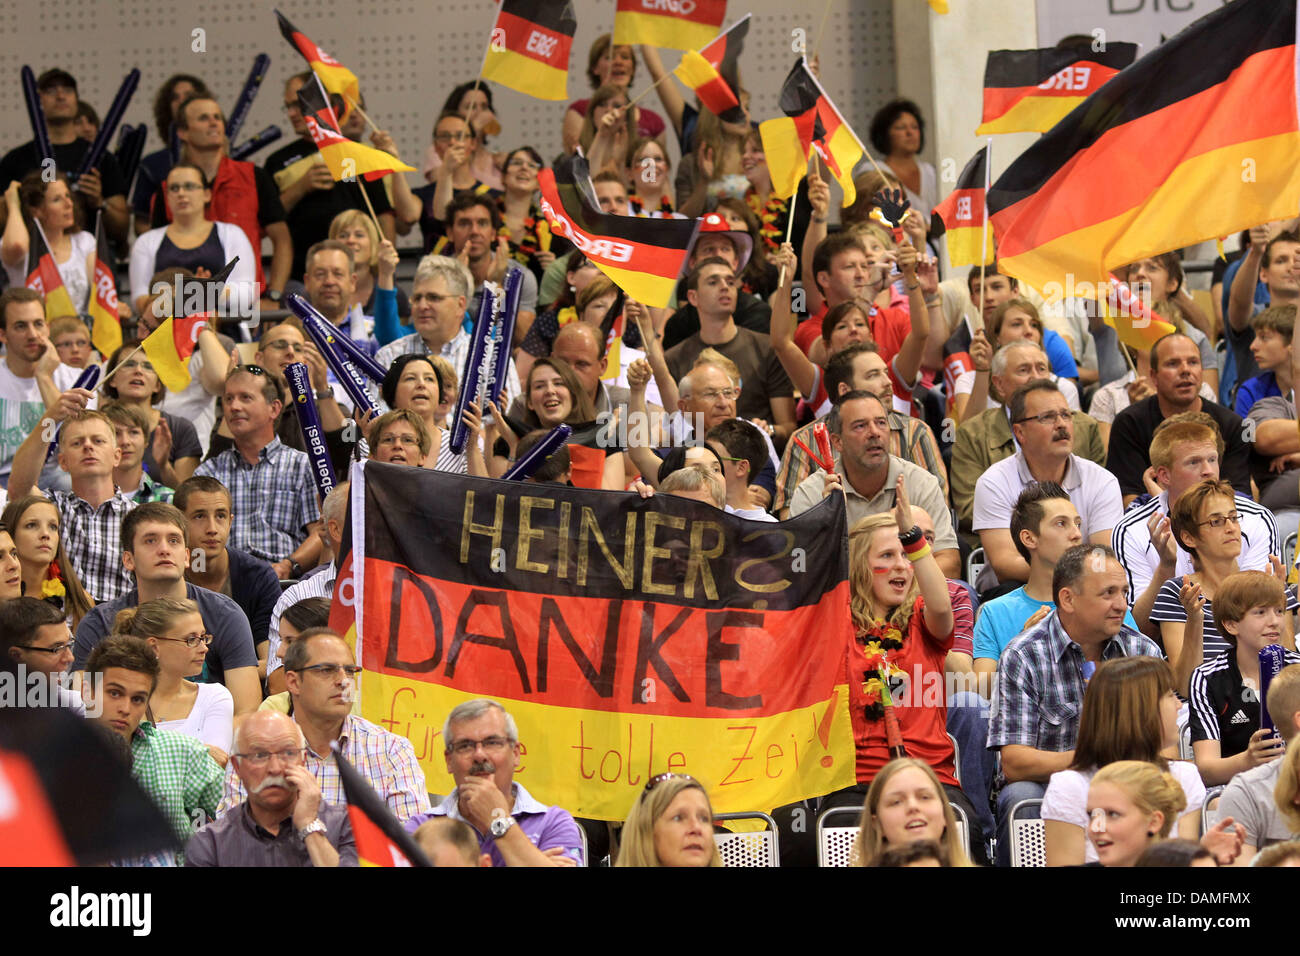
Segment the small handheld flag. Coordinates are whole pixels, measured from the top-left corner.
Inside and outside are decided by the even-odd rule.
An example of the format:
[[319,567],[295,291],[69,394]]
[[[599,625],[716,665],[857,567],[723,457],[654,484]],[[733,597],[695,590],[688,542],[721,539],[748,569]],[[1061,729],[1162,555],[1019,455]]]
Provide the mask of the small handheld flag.
[[88,310],[92,320],[92,342],[101,355],[108,356],[120,346],[123,338],[118,310],[118,300],[115,275],[109,264],[112,256],[104,229],[102,212],[97,216],[96,231],[96,250],[94,262],[94,272]]
[[482,77],[539,99],[552,100],[567,100],[567,80],[572,42],[577,25],[572,2],[558,3],[553,0],[502,0],[483,64]]
[[339,132],[338,120],[329,104],[318,76],[314,82],[304,84],[298,93],[299,104],[310,134],[335,181],[353,181],[359,176],[368,181],[374,181],[392,172],[414,170],[389,153],[348,139]]
[[745,118],[738,99],[738,60],[748,31],[751,14],[747,14],[724,32],[698,51],[687,50],[673,74],[697,95],[704,106],[727,122],[740,122]]
[[954,266],[991,264],[995,259],[992,243],[988,242],[986,196],[989,173],[989,148],[986,144],[969,160],[959,176],[954,191],[933,209],[942,224],[947,240],[947,247],[950,263]]
[[353,104],[359,103],[360,98],[358,78],[352,72],[319,47],[309,38],[294,27],[282,13],[274,10],[282,35],[304,58],[327,92],[342,96],[345,106],[344,117]]
[[786,116],[761,123],[759,127],[774,192],[785,199],[793,196],[805,172],[811,150],[815,149],[841,187],[846,207],[857,198],[852,169],[865,154],[865,149],[809,68],[806,58],[801,56],[783,82],[778,106]]
[[726,14],[726,0],[691,0],[687,2],[666,3],[662,0],[618,0],[614,21],[612,43],[618,45],[647,45],[670,49],[685,50],[698,49],[716,35]]
[[363,776],[343,757],[338,742],[331,744],[347,806],[349,821],[352,827],[359,863],[363,866],[391,867],[432,866],[430,862],[411,835],[406,832],[396,817]]

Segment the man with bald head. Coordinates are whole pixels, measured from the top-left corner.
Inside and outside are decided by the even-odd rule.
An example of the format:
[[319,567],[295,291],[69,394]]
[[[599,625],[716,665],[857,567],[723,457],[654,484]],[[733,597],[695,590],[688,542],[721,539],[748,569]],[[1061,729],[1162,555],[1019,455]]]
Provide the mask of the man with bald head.
[[[999,404],[963,421],[957,430],[949,471],[952,503],[957,512],[961,530],[969,533],[973,515],[975,490],[978,479],[993,463],[1011,457],[1017,448],[1006,406]],[[1048,378],[1050,370],[1046,354],[1034,343],[1018,342],[1000,348],[993,358],[991,382],[998,395],[1008,399],[1019,388],[1034,379]],[[1106,465],[1106,455],[1097,421],[1072,408],[1073,434],[1073,454],[1102,466]]]
[[220,866],[331,867],[359,865],[355,843],[346,808],[323,802],[319,785],[303,763],[305,741],[297,724],[287,715],[274,711],[258,711],[248,717],[235,733],[232,763],[248,797],[218,820],[197,830],[187,843],[185,864],[193,867]]

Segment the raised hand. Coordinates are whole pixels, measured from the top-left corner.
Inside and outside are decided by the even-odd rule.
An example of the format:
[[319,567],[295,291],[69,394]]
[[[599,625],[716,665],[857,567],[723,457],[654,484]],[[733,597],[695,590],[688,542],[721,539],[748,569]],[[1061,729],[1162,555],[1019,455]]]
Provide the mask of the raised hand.
[[897,480],[895,488],[896,496],[895,517],[900,534],[910,531],[915,525],[912,514],[912,510],[905,489],[904,477],[900,474]]
[[1203,615],[1206,601],[1200,584],[1186,579],[1180,590],[1179,599],[1189,619],[1194,619],[1196,615]]
[[1168,517],[1155,513],[1147,522],[1152,544],[1160,558],[1162,563],[1172,566],[1176,563],[1177,554],[1176,547]]
[[902,225],[907,212],[911,208],[910,203],[901,189],[881,189],[873,198],[882,215],[894,226],[898,227]]
[[172,433],[165,417],[160,415],[159,420],[152,439],[152,452],[153,460],[161,467],[169,462],[173,443]]
[[992,346],[982,328],[974,333],[968,352],[969,353],[975,372],[987,372],[991,370]]

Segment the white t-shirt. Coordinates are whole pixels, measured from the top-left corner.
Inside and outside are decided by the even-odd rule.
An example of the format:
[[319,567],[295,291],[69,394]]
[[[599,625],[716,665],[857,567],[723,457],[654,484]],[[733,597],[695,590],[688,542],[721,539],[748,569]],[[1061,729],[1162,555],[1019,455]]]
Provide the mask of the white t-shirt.
[[[1040,819],[1067,823],[1083,828],[1085,835],[1085,862],[1097,862],[1098,858],[1095,849],[1087,835],[1089,821],[1086,810],[1088,789],[1092,778],[1096,774],[1096,769],[1085,772],[1069,770],[1052,773],[1041,806]],[[1188,805],[1179,818],[1200,813],[1206,794],[1206,789],[1194,764],[1188,761],[1170,761],[1170,774],[1181,784]]]
[[[6,361],[0,358],[0,482],[7,485],[14,455],[19,447],[44,414],[45,405],[35,378],[21,378],[15,375]],[[61,363],[54,371],[53,378],[56,388],[62,391],[72,388],[83,370]],[[67,476],[58,467],[56,462],[49,462],[41,475],[40,487],[47,488],[47,479],[60,475],[66,480]],[[55,486],[68,491],[70,485]],[[97,402],[91,401],[90,407],[95,407]]]
[[206,745],[214,746],[229,754],[232,748],[233,732],[233,697],[222,684],[208,683],[197,685],[198,693],[190,713],[185,719],[159,722],[156,728],[183,734],[197,739]]
[[[56,260],[56,266],[73,305],[80,313],[87,313],[88,307],[90,280],[86,269],[88,256],[94,251],[96,246],[94,236],[85,230],[74,233],[70,236],[71,248],[69,258],[61,263]],[[24,286],[27,274],[27,258],[17,266],[4,265],[11,288]]]

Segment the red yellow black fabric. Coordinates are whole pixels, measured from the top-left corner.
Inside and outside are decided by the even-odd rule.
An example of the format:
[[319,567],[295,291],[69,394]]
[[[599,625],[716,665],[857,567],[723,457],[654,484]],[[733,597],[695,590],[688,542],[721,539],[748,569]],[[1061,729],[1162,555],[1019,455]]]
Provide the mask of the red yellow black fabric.
[[432,866],[426,856],[366,780],[339,752],[334,754],[348,808],[349,821],[352,827],[360,866],[391,867]]
[[985,202],[989,162],[989,149],[986,145],[978,151],[962,170],[954,190],[933,211],[944,227],[943,234],[947,235],[947,249],[951,265],[987,265],[995,260],[992,237],[985,238]]
[[304,84],[298,93],[300,108],[313,140],[336,182],[361,176],[368,181],[379,179],[393,171],[415,171],[389,153],[348,139],[339,132],[338,122],[326,98],[318,77],[317,81]]
[[998,180],[987,197],[1002,270],[1040,289],[1072,274],[1077,281],[1105,282],[1112,267],[1239,231],[1261,222],[1294,216],[1300,202],[1300,119],[1297,114],[1296,5],[1265,0],[1238,0],[1201,19],[1113,78],[1026,151]]
[[25,285],[43,296],[47,319],[77,315],[79,310],[74,306],[45,238],[42,227],[35,219],[27,218],[29,245]]
[[482,72],[484,78],[539,99],[562,100],[567,98],[567,78],[573,37],[576,30],[576,18],[571,2],[558,3],[553,0],[502,0]]
[[109,264],[113,258],[104,229],[102,212],[97,218],[96,233],[96,253],[94,263],[94,272],[88,309],[92,322],[92,342],[101,355],[108,356],[120,346],[123,339],[118,311],[118,300],[115,274]]
[[306,60],[315,74],[321,81],[328,93],[341,95],[345,99],[344,118],[354,104],[359,104],[360,98],[358,78],[352,72],[319,47],[309,38],[291,24],[277,9],[276,14],[282,35]]
[[726,0],[618,0],[615,16],[612,42],[616,44],[644,44],[663,48],[684,50],[697,49],[709,42],[719,30],[726,13]]
[[841,187],[844,195],[843,205],[850,205],[856,196],[852,175],[854,166],[865,155],[860,142],[809,68],[805,57],[800,57],[783,83],[778,105],[785,117],[766,121],[759,125],[774,190],[782,198],[792,196],[805,172],[810,150],[815,149]]
[[1107,43],[1099,52],[1086,45],[1080,47],[990,51],[985,68],[983,114],[977,135],[1026,131],[1047,131],[1089,95],[1137,58],[1138,46],[1132,42]]
[[687,51],[678,67],[674,71],[675,75],[695,92],[704,106],[727,122],[740,122],[745,117],[738,100],[738,62],[748,30],[751,13],[746,15],[697,52]]
[[698,227],[698,220],[620,216],[602,212],[594,197],[587,161],[578,154],[559,161],[552,170],[543,170],[539,176],[542,197],[541,208],[554,233],[570,240],[605,274],[633,300],[655,307],[667,307],[673,298]]

